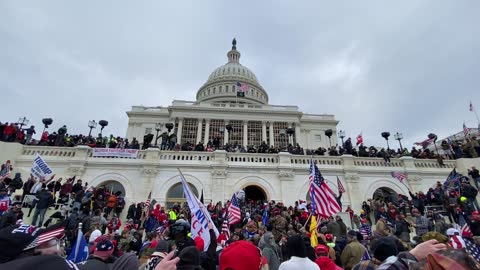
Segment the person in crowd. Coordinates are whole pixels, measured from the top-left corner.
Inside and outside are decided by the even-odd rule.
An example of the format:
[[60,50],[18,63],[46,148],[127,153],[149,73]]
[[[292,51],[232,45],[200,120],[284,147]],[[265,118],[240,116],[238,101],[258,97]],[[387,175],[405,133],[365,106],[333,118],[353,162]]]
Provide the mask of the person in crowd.
[[268,266],[269,270],[278,270],[280,265],[281,260],[280,259],[280,254],[277,253],[279,249],[275,241],[275,239],[272,233],[270,232],[266,232],[262,237],[260,241],[258,246],[262,251],[262,255],[266,258],[268,262]]
[[303,239],[300,235],[294,235],[289,237],[286,244],[286,248],[287,254],[290,259],[280,264],[279,270],[301,270],[299,269],[308,270],[320,270],[319,266],[307,257],[307,251],[306,246]]
[[22,204],[21,202],[15,202],[9,210],[1,215],[0,220],[0,229],[13,225],[16,225],[18,221],[23,219]]
[[[43,225],[44,218],[47,210],[54,202],[53,196],[50,191],[49,192],[46,188],[46,184],[42,183],[41,189],[37,192],[36,197],[36,206],[35,211],[33,217],[32,224],[34,225],[38,224],[37,227],[42,227]],[[37,224],[37,220],[38,218],[38,222]]]
[[412,211],[412,214],[415,218],[415,223],[411,225],[415,228],[416,235],[421,237],[423,235],[428,232],[428,219],[424,216],[422,215],[418,209],[414,208]]
[[113,262],[113,258],[112,256],[114,249],[113,243],[105,236],[100,236],[97,240],[92,256],[90,256],[86,262],[79,264],[79,269],[86,269],[84,270],[93,269],[106,269],[110,268]]
[[357,234],[355,230],[351,230],[347,233],[347,237],[348,243],[343,250],[340,258],[345,270],[351,270],[361,259],[365,253],[366,249],[365,248],[362,244],[360,244],[357,238]]
[[320,244],[315,248],[315,252],[316,258],[315,263],[318,265],[321,270],[342,270],[344,269],[335,264],[334,260],[329,257],[330,252],[330,248],[328,246],[321,244]]

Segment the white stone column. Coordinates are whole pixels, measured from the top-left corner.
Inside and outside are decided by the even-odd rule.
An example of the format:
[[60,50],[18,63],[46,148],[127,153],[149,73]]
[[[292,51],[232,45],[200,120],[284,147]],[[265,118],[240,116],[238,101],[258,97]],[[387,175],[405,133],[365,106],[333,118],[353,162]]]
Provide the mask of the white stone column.
[[228,121],[225,121],[224,124],[224,145],[228,143],[229,133],[230,132],[226,129],[226,125],[228,124]]
[[202,141],[202,129],[203,119],[199,119],[197,120],[198,122],[198,126],[197,131],[196,142],[197,144]]
[[273,123],[271,120],[270,125],[269,131],[270,141],[270,145],[273,146],[275,145],[274,140],[274,136]]
[[210,123],[210,119],[205,119],[205,130],[204,145],[206,146],[208,144],[209,138],[209,131]]
[[249,121],[245,120],[243,122],[243,146],[246,147],[247,147],[248,143],[248,122]]
[[183,122],[183,118],[179,118],[178,122],[177,133],[177,143],[179,144],[183,143],[181,141],[182,136]]
[[266,122],[264,121],[262,121],[262,142],[266,142],[267,140],[266,124]]
[[295,123],[295,135],[294,133],[295,139],[295,143],[297,143],[302,147],[306,147],[303,144],[302,140],[301,139],[301,134],[300,125],[299,123]]

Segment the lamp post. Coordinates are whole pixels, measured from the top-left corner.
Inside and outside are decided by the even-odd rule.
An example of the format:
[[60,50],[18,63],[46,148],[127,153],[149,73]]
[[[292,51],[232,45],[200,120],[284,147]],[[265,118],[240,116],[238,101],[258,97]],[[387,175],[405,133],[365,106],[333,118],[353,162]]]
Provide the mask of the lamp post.
[[332,146],[331,143],[331,137],[333,134],[333,133],[332,129],[327,129],[326,131],[325,129],[325,134],[329,139],[329,143],[330,147]]
[[283,143],[285,139],[286,134],[286,130],[284,129],[280,129],[279,132],[279,134],[281,138],[281,145],[279,146],[284,146]]
[[90,138],[91,136],[92,129],[96,128],[97,124],[95,121],[96,120],[91,120],[88,122],[88,126],[90,129],[88,137]]
[[338,137],[340,138],[342,142],[342,147],[344,144],[345,132],[344,130],[340,130],[338,133]]
[[390,135],[390,133],[388,132],[383,132],[382,131],[381,136],[386,139],[387,145],[387,149],[391,149],[389,147],[389,143],[388,139]]
[[160,123],[156,123],[155,128],[156,132],[155,147],[157,147],[157,144],[159,136],[158,135],[160,130],[161,130],[163,126],[164,125]]
[[24,118],[19,118],[18,123],[19,125],[20,123],[20,128],[21,130],[24,125],[28,125],[29,121],[26,117],[22,117]]
[[45,133],[45,129],[47,129],[49,125],[51,125],[53,122],[54,121],[50,118],[46,118],[42,119],[42,121],[43,125],[44,123],[44,128],[42,132],[42,135],[44,131]]
[[100,120],[99,123],[99,124],[101,127],[100,137],[103,137],[102,134],[104,127],[108,126],[108,121],[104,120]]
[[398,132],[397,131],[394,135],[394,139],[399,141],[400,149],[403,154],[403,148],[401,142],[401,141],[403,138],[403,134]]

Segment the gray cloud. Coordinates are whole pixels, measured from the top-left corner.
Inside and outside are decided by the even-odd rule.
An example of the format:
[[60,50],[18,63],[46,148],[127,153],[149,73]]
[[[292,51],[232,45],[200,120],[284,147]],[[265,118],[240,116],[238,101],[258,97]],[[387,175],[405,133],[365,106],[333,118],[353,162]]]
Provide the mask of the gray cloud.
[[464,120],[472,127],[477,125],[474,115],[467,110],[469,101],[480,107],[479,75],[480,21],[476,13],[480,6],[476,1],[441,3],[426,0],[400,4],[380,1],[333,3],[318,1],[295,3],[264,1],[194,1],[179,4],[148,1],[137,3],[114,1],[66,2],[58,1],[23,3],[16,1],[0,2],[0,91],[8,102],[2,102],[2,121],[11,121],[26,115],[34,125],[41,126],[41,117],[53,117],[55,129],[65,123],[73,133],[87,133],[87,120],[104,118],[111,121],[106,133],[124,135],[127,127],[126,111],[133,105],[169,105],[173,99],[194,100],[196,92],[215,68],[225,63],[231,39],[236,35],[242,63],[253,70],[268,93],[272,104],[298,105],[303,112],[335,114],[340,123],[338,129],[345,129],[348,136],[354,137],[362,130],[367,144],[384,145],[380,131],[404,132],[405,145],[424,139],[429,132],[435,132],[441,137],[458,132]]

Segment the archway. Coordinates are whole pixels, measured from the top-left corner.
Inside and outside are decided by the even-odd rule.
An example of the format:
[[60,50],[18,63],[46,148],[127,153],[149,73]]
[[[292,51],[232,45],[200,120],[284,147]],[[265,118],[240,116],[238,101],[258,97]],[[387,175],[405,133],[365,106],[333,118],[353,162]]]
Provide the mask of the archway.
[[256,202],[257,201],[261,201],[263,202],[267,200],[267,197],[265,192],[261,187],[254,185],[249,185],[244,188],[245,194],[245,199],[247,202],[252,200]]
[[100,183],[102,184],[97,185],[97,188],[104,188],[107,192],[115,194],[115,193],[120,192],[122,197],[125,197],[126,194],[124,186],[119,182],[114,180],[107,180],[107,181]]
[[392,189],[388,187],[379,187],[381,188],[376,189],[374,193],[373,194],[373,199],[376,200],[380,199],[381,200],[387,203],[390,202],[397,204],[398,200],[398,193]]
[[[186,200],[184,193],[183,186],[181,182],[175,184],[168,189],[166,196],[166,200],[167,208],[171,208],[174,204],[178,204],[179,203],[183,204]],[[198,191],[195,186],[190,183],[188,183],[189,186],[191,191],[192,191],[200,200]]]

